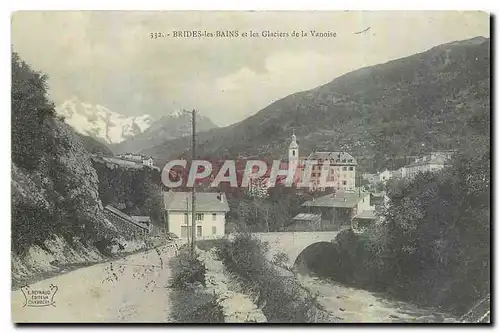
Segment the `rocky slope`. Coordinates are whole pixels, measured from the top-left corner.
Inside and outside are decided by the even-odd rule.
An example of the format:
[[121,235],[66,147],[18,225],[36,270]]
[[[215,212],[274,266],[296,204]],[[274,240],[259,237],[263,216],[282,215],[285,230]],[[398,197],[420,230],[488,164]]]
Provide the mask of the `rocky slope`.
[[[44,156],[35,170],[29,172],[13,164],[12,169],[12,182],[13,234],[12,275],[14,283],[29,279],[36,275],[58,270],[60,265],[99,261],[103,257],[91,241],[82,234],[74,234],[73,244],[68,244],[70,230],[75,231],[90,224],[103,232],[112,232],[114,228],[104,216],[101,202],[99,198],[97,174],[91,163],[88,153],[75,133],[65,124],[56,120],[51,126],[54,138],[64,140],[64,149],[58,149],[55,156]],[[57,170],[57,178],[52,174]]]
[[[117,226],[105,216],[99,194],[99,179],[91,161],[90,156],[79,136],[66,124],[57,120],[52,125],[54,138],[64,141],[64,149],[57,149],[57,155],[48,158],[43,157],[37,169],[29,172],[13,164],[12,171],[13,242],[12,261],[12,287],[16,288],[24,284],[65,271],[72,268],[91,264],[107,260],[110,255],[133,252],[148,246],[145,242],[138,239],[128,239],[117,230]],[[116,244],[125,244],[120,252],[116,246],[106,249],[107,245]],[[52,172],[57,168],[57,178]]]
[[89,264],[110,255],[112,245],[121,240],[114,225],[106,219],[99,195],[99,181],[96,171],[92,165],[90,155],[81,139],[70,126],[57,117],[53,103],[47,99],[47,76],[34,70],[14,52],[12,56],[11,129],[12,148],[11,201],[11,237],[12,283],[13,287],[36,280],[72,265]]

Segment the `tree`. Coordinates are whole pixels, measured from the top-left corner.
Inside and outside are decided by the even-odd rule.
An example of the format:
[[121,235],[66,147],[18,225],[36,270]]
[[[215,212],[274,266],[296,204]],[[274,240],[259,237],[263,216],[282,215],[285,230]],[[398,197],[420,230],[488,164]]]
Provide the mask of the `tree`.
[[47,76],[35,71],[21,59],[17,53],[12,52],[12,81],[11,100],[12,144],[12,160],[19,166],[29,170],[33,170],[46,150],[47,138],[44,134],[46,130],[46,120],[54,116],[55,112],[53,103],[47,99]]

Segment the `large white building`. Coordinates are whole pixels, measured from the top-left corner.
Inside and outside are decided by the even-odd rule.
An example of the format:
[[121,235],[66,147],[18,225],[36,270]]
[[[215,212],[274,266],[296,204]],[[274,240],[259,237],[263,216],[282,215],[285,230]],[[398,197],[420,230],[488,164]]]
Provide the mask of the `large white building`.
[[[319,165],[314,166],[312,170],[311,181],[314,185],[314,189],[318,187],[320,183],[320,179],[322,171],[322,167],[321,164],[325,161],[330,161],[327,178],[327,182],[333,182],[334,186],[332,187],[338,190],[354,190],[355,188],[356,169],[357,163],[356,159],[348,153],[344,152],[313,152],[307,157],[306,161],[318,161]],[[324,189],[323,187],[318,189]]]
[[[195,218],[196,234],[196,238],[206,239],[223,237],[225,233],[225,214],[229,211],[229,207],[226,197],[224,193],[204,193],[200,192],[196,194],[196,214]],[[191,236],[192,228],[192,196],[191,192],[164,192],[164,202],[166,229],[181,238],[187,238]]]
[[410,178],[414,178],[418,173],[433,172],[439,171],[444,168],[447,164],[453,153],[454,152],[434,152],[429,154],[415,160],[412,164],[405,166],[405,173],[406,177]]
[[295,134],[293,134],[291,142],[289,146],[288,152],[289,172],[294,172],[293,167],[297,166],[295,173],[294,182],[299,184],[303,172],[306,168],[306,163],[314,161],[318,164],[313,166],[311,176],[309,180],[310,183],[309,190],[313,191],[318,190],[325,190],[325,187],[321,185],[322,165],[325,161],[329,162],[326,179],[327,183],[332,184],[328,187],[338,190],[355,190],[356,171],[357,161],[353,156],[346,152],[312,152],[305,160],[299,158],[299,146],[296,140]]

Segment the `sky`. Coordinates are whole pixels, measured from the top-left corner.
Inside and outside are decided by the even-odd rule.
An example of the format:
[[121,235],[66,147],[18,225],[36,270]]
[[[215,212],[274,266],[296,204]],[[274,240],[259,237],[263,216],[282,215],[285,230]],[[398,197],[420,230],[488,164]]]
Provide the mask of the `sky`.
[[[439,44],[481,36],[489,37],[489,14],[481,12],[437,11],[376,11],[368,12],[352,11],[238,12],[96,11],[25,11],[12,14],[12,47],[33,68],[48,74],[50,97],[57,105],[70,98],[77,98],[87,103],[100,104],[127,116],[150,115],[157,118],[180,109],[196,109],[219,125],[224,126],[240,121],[279,99],[291,94],[320,86],[347,72],[425,51]],[[218,31],[238,31],[238,37],[174,37],[173,31],[195,30],[214,34]],[[311,37],[311,30],[329,33],[330,37]],[[288,37],[264,37],[265,33],[288,33]],[[151,33],[163,33],[164,38],[151,38]],[[242,36],[251,31],[258,33],[257,37]],[[299,37],[291,36],[294,31],[299,32]],[[301,31],[308,32],[308,36],[301,36]]]

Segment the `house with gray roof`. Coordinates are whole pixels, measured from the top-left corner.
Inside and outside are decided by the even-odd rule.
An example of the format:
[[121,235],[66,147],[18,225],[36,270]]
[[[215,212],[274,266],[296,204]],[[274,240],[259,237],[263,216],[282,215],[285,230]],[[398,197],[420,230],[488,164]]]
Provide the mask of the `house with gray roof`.
[[301,205],[311,214],[321,214],[321,230],[326,231],[333,230],[337,230],[345,226],[350,226],[354,217],[367,210],[373,210],[370,199],[370,193],[359,189],[352,191],[340,191],[310,200]]
[[[198,192],[196,195],[195,217],[196,237],[206,239],[223,237],[225,233],[225,216],[229,209],[227,199],[224,193],[212,192]],[[167,230],[175,234],[181,238],[187,238],[191,236],[192,229],[192,196],[191,192],[176,192],[170,191],[163,194],[164,205],[166,226]]]

